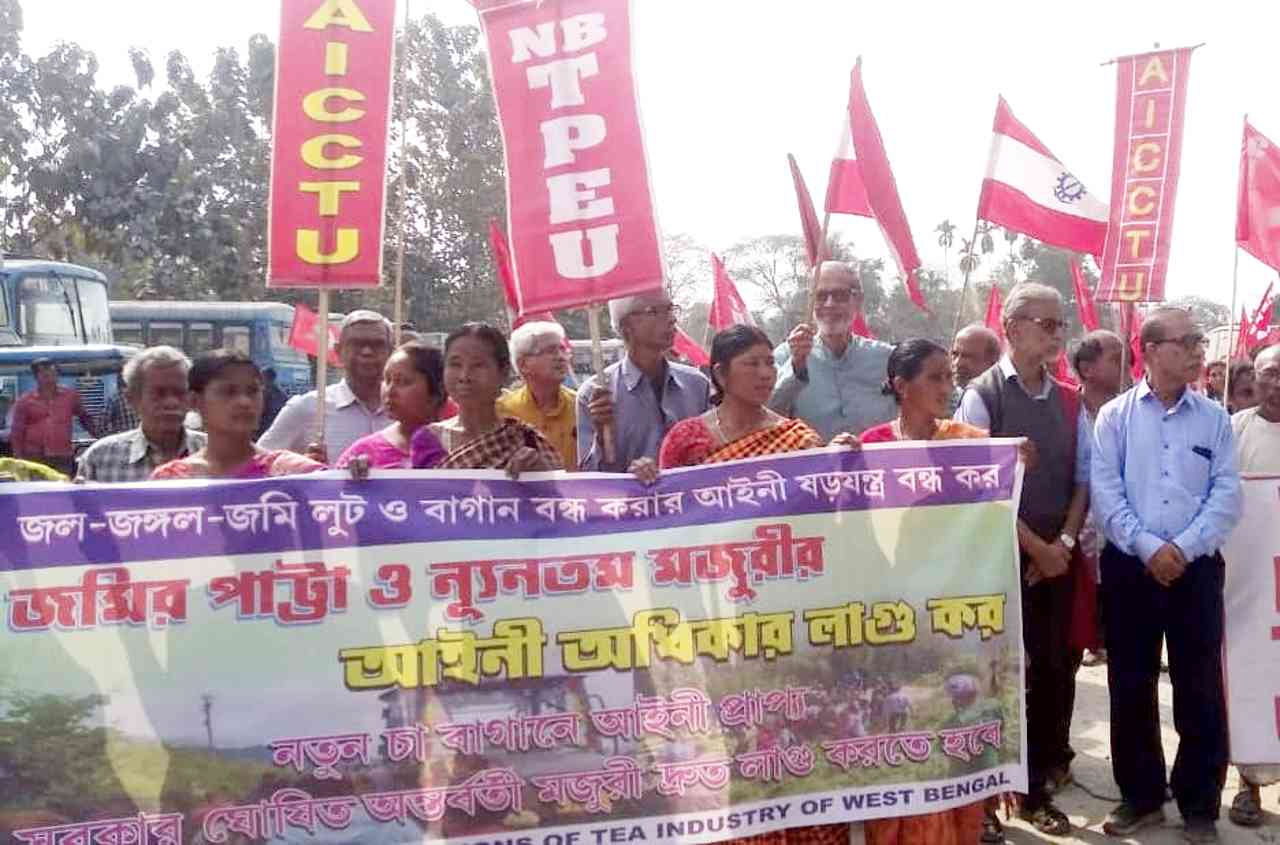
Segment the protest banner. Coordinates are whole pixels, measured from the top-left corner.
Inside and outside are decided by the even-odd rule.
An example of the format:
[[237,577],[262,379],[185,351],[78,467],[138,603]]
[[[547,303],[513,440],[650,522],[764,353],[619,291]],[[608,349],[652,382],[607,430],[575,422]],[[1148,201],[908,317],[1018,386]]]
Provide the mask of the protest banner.
[[388,123],[390,119],[395,0],[281,0],[281,29],[277,45],[268,230],[268,287],[316,287],[324,289],[379,286],[382,268]]
[[1163,301],[1182,148],[1182,139],[1192,47],[1117,58],[1117,97],[1110,214],[1096,299],[1100,301]]
[[515,482],[495,472],[395,471],[361,482],[337,472],[256,482],[177,482],[105,487],[14,485],[0,493],[0,512],[15,529],[0,536],[0,581],[7,623],[0,645],[0,734],[19,765],[0,773],[11,786],[0,799],[0,831],[27,845],[114,841],[156,845],[333,838],[354,842],[523,842],[535,845],[632,840],[699,843],[808,824],[928,812],[1026,788],[1020,598],[1015,522],[1021,479],[1014,440],[822,450],[669,472],[650,488],[624,476],[540,474]]
[[632,67],[629,0],[563,0],[554,4],[517,0],[479,10],[504,148],[510,244],[519,314],[575,307],[661,288],[665,276]]
[[1280,528],[1275,521],[1275,503],[1280,491],[1280,476],[1256,476],[1243,479],[1243,516],[1222,551],[1226,562],[1225,600],[1225,653],[1231,757],[1236,764],[1280,764]]

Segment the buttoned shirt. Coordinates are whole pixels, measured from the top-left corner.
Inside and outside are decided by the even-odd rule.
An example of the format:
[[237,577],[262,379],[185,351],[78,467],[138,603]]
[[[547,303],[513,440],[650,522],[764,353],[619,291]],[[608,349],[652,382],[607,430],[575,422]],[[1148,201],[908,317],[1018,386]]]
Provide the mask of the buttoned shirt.
[[496,402],[498,415],[515,417],[536,428],[559,451],[564,467],[573,468],[577,467],[576,392],[560,384],[555,408],[549,412],[543,410],[537,402],[528,384],[502,394]]
[[1175,544],[1188,561],[1216,552],[1238,520],[1242,508],[1240,482],[1230,423],[1223,406],[1188,388],[1168,410],[1145,380],[1102,407],[1095,424],[1091,468],[1091,499],[1106,538],[1125,553],[1147,562],[1167,541]]
[[705,412],[709,407],[710,382],[698,369],[671,362],[667,362],[660,402],[650,381],[628,356],[604,370],[604,385],[613,398],[613,432],[615,460],[611,463],[604,460],[603,446],[596,442],[596,434],[588,409],[599,375],[588,382],[577,394],[577,440],[580,456],[579,465],[582,470],[624,472],[633,460],[643,457],[657,458],[660,445],[667,432],[676,422]]
[[100,439],[81,455],[77,462],[77,479],[94,482],[117,483],[144,481],[150,478],[152,471],[169,460],[188,457],[206,446],[207,438],[204,433],[184,428],[181,444],[177,453],[172,455],[163,455],[158,447],[147,438],[140,427]]
[[111,397],[108,401],[98,421],[98,429],[97,433],[100,438],[138,428],[141,423],[140,418],[128,401],[125,393],[121,392]]
[[[963,391],[958,408],[954,414],[954,419],[987,430],[991,430],[991,419],[989,410],[981,396],[974,387],[970,386]],[[1027,390],[1020,380],[1010,357],[1006,354],[1001,357],[997,364],[1005,381],[1015,384],[1029,397],[1036,401],[1047,401],[1053,388],[1053,384],[1050,380],[1047,368],[1042,366],[1042,381],[1040,390],[1034,394]]]
[[79,393],[72,389],[58,385],[53,397],[46,399],[35,389],[17,399],[14,408],[14,420],[11,432],[11,445],[15,456],[37,458],[48,457],[69,458],[73,455],[72,438],[73,419],[78,418],[86,429],[92,432],[93,424],[82,404]]
[[775,349],[774,356],[778,369],[778,382],[768,405],[782,415],[803,419],[828,442],[841,431],[860,435],[866,429],[896,418],[897,410],[893,398],[884,394],[882,387],[887,377],[887,362],[893,346],[851,334],[845,352],[837,358],[819,335],[806,361],[807,379],[798,378],[791,364],[789,344],[783,343]]
[[[344,378],[338,383],[327,386],[325,394],[325,443],[329,457],[334,461],[356,440],[387,427],[392,422],[381,405],[371,410],[355,396]],[[313,391],[290,398],[267,431],[258,439],[258,445],[265,449],[284,449],[304,454],[308,445],[316,439],[319,430],[316,424],[317,392]]]

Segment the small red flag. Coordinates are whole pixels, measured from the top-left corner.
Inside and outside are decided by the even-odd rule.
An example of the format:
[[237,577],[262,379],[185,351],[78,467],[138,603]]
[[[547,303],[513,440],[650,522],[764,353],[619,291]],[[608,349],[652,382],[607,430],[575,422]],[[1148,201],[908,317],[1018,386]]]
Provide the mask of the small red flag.
[[851,321],[850,330],[853,334],[869,339],[875,339],[876,337],[871,331],[865,319],[865,315],[862,311],[858,311],[854,315]]
[[1072,372],[1066,352],[1064,347],[1060,352],[1056,360],[1052,373],[1055,379],[1069,387],[1076,388],[1080,386]]
[[787,155],[796,195],[809,265],[813,267],[828,257],[821,226],[818,220],[812,199],[793,155]]
[[1085,330],[1091,332],[1097,330],[1100,325],[1092,293],[1083,274],[1082,268],[1077,257],[1073,256],[1069,261],[1073,284],[1074,294],[1078,313],[1081,323]]
[[714,280],[714,294],[708,317],[709,324],[714,331],[720,331],[735,325],[754,325],[754,320],[722,262],[716,255],[712,253],[711,258]]
[[509,247],[505,235],[495,219],[489,220],[489,236],[495,267],[502,287],[510,328],[514,329],[527,322],[557,322],[552,312],[534,312],[522,315],[520,311],[520,298],[512,267]]
[[996,333],[1003,344],[1005,338],[1003,323],[1003,311],[1002,296],[998,285],[993,283],[990,290],[984,323],[986,327]]
[[850,96],[848,108],[853,145],[869,204],[900,269],[911,301],[924,312],[929,312],[917,279],[917,272],[921,264],[901,202],[885,148],[862,83],[860,57],[852,71]]
[[710,359],[706,351],[681,329],[677,326],[673,346],[674,351],[698,367],[710,365]]
[[[294,316],[287,342],[289,346],[313,357],[317,357],[316,331],[317,315],[306,306],[300,303],[293,306]],[[331,324],[328,327],[329,338],[327,359],[329,364],[337,366],[339,362],[336,349],[339,337],[339,328]]]
[[1246,122],[1244,128],[1239,174],[1236,235],[1237,243],[1256,258],[1280,271],[1280,149]]
[[1253,328],[1245,308],[1241,306],[1240,320],[1237,335],[1230,351],[1230,360],[1247,357],[1247,353],[1250,343]]
[[1268,335],[1273,311],[1274,299],[1272,291],[1275,282],[1271,282],[1268,286],[1261,299],[1250,318],[1250,334],[1248,347],[1246,351],[1250,351],[1257,346]]
[[1128,340],[1131,358],[1130,368],[1132,377],[1135,382],[1143,377],[1145,366],[1141,338],[1141,326],[1135,304],[1131,302],[1120,303],[1120,321],[1122,332]]

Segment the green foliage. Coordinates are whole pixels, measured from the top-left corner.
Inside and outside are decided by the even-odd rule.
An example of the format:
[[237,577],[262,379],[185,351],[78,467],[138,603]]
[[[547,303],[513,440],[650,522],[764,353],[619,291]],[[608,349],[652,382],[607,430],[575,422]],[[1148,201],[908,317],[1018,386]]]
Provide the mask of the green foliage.
[[95,767],[91,761],[102,756],[105,737],[104,730],[86,724],[107,699],[103,696],[91,695],[76,698],[12,693],[0,700],[0,794],[6,803],[62,809],[73,805],[93,784]]

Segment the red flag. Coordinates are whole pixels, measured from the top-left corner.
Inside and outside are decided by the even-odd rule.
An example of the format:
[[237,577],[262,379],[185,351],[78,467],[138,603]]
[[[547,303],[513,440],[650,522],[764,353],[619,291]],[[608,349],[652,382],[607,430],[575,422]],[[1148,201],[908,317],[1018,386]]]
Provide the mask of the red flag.
[[815,266],[822,260],[828,258],[821,227],[818,220],[812,199],[793,155],[787,155],[797,199],[808,260],[811,267]]
[[1273,281],[1268,286],[1249,321],[1250,331],[1246,352],[1250,351],[1258,345],[1262,339],[1266,337],[1269,331],[1273,309],[1274,299],[1271,294],[1274,285]]
[[929,311],[915,276],[921,264],[901,202],[884,145],[863,87],[861,73],[861,61],[859,57],[852,72],[849,111],[852,139],[869,204],[902,273],[909,297],[915,305],[925,312]]
[[1066,352],[1064,347],[1060,352],[1055,362],[1052,373],[1055,379],[1070,387],[1075,388],[1079,387],[1079,383],[1076,379],[1071,369]]
[[720,259],[712,253],[711,260],[714,278],[714,294],[708,317],[709,324],[714,331],[719,331],[735,325],[754,325],[754,321],[746,305]]
[[1131,375],[1135,382],[1143,377],[1145,366],[1141,338],[1141,325],[1139,321],[1136,306],[1131,301],[1120,304],[1120,321],[1122,332],[1128,341],[1131,358]]
[[869,203],[860,168],[855,156],[847,108],[842,121],[841,137],[831,165],[824,208],[827,213],[836,213],[870,217],[874,217]]
[[875,339],[876,337],[871,331],[866,322],[864,313],[858,310],[854,315],[851,321],[850,330],[853,334],[870,339]]
[[674,351],[696,366],[710,366],[710,359],[706,351],[682,330],[677,326],[673,346]]
[[1280,149],[1245,121],[1239,172],[1236,237],[1238,244],[1256,258],[1280,271]]
[[1003,308],[1001,292],[998,285],[992,284],[989,295],[984,323],[986,327],[996,333],[1002,343],[1005,339],[1003,323]]
[[1249,315],[1241,304],[1240,309],[1240,329],[1236,333],[1236,342],[1231,345],[1231,353],[1230,357],[1232,361],[1238,358],[1244,358],[1249,353],[1249,340],[1253,333],[1253,324],[1249,322]]
[[1002,96],[998,101],[988,166],[982,186],[977,217],[1044,242],[1075,251],[1098,255],[1102,254],[1107,230],[1108,212],[1107,205],[1090,194],[1082,183],[1014,116]]
[[1092,332],[1099,328],[1099,322],[1092,293],[1085,278],[1078,258],[1073,256],[1069,262],[1078,314],[1082,325],[1086,331]]
[[[289,346],[313,357],[317,357],[316,331],[317,315],[306,306],[300,303],[293,306],[294,316],[287,342]],[[329,364],[335,366],[340,363],[336,351],[339,335],[339,328],[331,324],[328,326],[329,338],[327,359]]]
[[505,299],[509,325],[514,329],[527,322],[541,321],[557,322],[552,312],[534,312],[522,315],[520,311],[520,292],[512,268],[509,248],[505,235],[494,218],[489,220],[489,237],[496,271],[499,278]]

